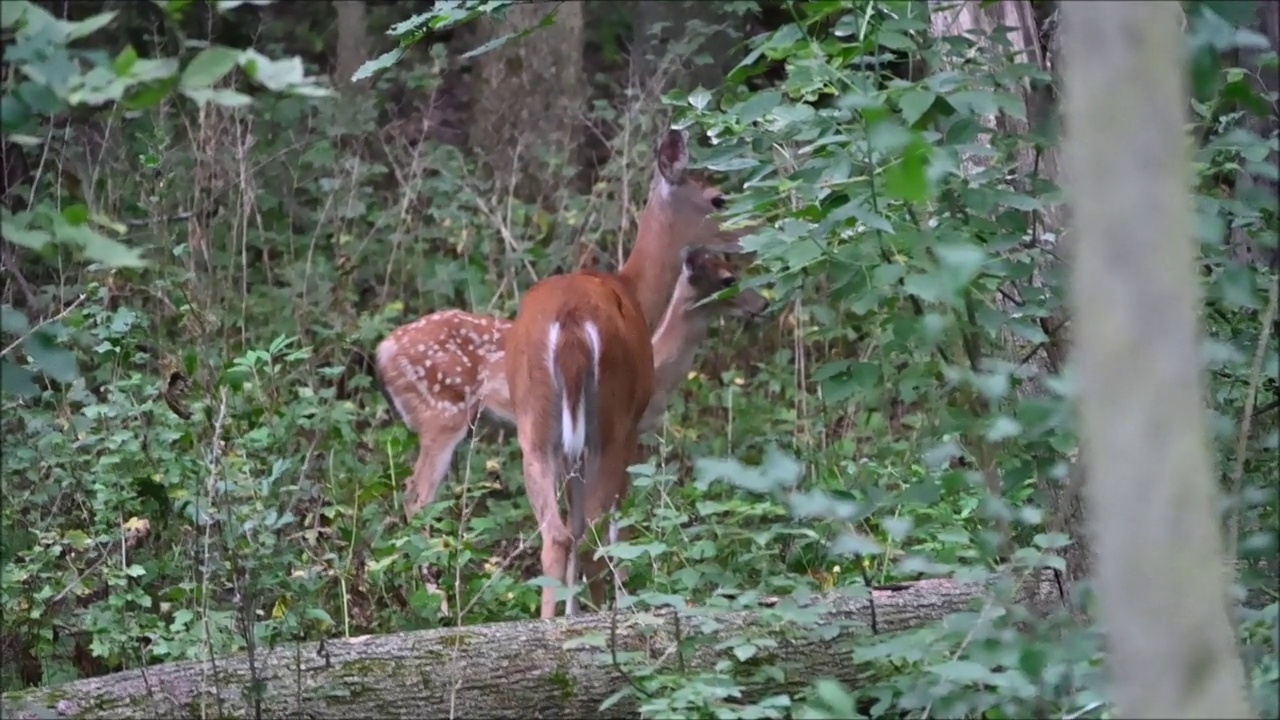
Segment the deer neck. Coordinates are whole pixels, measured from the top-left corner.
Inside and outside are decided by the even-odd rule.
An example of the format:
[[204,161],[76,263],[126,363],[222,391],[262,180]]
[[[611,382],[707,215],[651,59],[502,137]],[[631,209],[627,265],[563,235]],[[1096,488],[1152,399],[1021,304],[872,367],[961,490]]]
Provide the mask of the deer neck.
[[[649,328],[652,333],[660,323],[680,273],[681,264],[678,242],[677,227],[669,210],[661,206],[663,201],[656,199],[647,204],[640,218],[636,240],[631,252],[619,273],[634,291]],[[651,195],[662,192],[660,188],[653,188]]]
[[654,428],[664,412],[671,394],[682,381],[692,367],[697,348],[706,339],[712,314],[704,310],[691,310],[690,306],[698,301],[686,285],[681,285],[674,293],[658,328],[651,339],[654,351],[655,380],[654,391],[641,424],[642,431]]

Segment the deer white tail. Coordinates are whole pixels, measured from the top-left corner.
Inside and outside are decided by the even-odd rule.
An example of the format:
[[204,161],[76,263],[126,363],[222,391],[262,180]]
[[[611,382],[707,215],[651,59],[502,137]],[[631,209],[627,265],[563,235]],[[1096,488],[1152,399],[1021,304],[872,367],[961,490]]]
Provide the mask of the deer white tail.
[[[599,329],[592,320],[579,318],[571,309],[548,328],[548,366],[553,384],[552,396],[560,407],[560,444],[570,485],[570,528],[573,538],[566,575],[566,584],[574,584],[578,578],[578,545],[585,533],[586,481],[596,478],[601,449],[599,422],[598,391],[602,342]],[[576,615],[576,600],[571,597],[566,608],[566,615]]]

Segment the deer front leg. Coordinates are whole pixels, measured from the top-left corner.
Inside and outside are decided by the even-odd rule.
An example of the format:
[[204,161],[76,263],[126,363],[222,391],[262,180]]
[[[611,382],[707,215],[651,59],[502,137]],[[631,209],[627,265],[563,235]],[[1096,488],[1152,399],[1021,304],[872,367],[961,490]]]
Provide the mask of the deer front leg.
[[[602,452],[599,479],[588,486],[586,512],[588,524],[594,524],[607,513],[618,510],[629,491],[630,477],[626,468],[640,459],[638,444],[633,439],[620,444],[626,452],[613,448],[613,452]],[[594,558],[594,550],[586,549],[583,564],[592,602],[599,609],[603,609],[607,600],[606,592],[609,585],[613,584],[618,595],[622,592],[627,573],[625,568],[611,566],[607,558]],[[631,529],[618,527],[615,519],[611,519],[606,530],[607,543],[614,543],[629,539]]]

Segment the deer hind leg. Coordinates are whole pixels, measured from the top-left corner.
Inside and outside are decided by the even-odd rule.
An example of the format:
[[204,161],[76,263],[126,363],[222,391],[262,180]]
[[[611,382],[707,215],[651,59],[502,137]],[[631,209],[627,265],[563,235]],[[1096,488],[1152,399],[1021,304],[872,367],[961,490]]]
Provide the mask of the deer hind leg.
[[[541,538],[541,569],[544,576],[566,583],[568,556],[572,543],[572,537],[561,516],[555,487],[564,473],[562,454],[553,449],[545,428],[535,418],[527,422],[518,422],[518,439],[522,451],[525,488],[536,520]],[[546,586],[542,591],[540,618],[553,618],[556,614],[556,587]]]
[[[419,429],[419,451],[412,475],[406,480],[404,503],[407,520],[411,524],[420,511],[433,502],[440,486],[448,473],[456,447],[466,435],[469,428],[466,413],[459,412],[441,418],[437,424]],[[449,615],[448,599],[439,586],[440,572],[435,568],[425,564],[418,568],[427,591],[440,597],[442,614]],[[430,531],[424,525],[422,532],[424,537],[430,538]]]

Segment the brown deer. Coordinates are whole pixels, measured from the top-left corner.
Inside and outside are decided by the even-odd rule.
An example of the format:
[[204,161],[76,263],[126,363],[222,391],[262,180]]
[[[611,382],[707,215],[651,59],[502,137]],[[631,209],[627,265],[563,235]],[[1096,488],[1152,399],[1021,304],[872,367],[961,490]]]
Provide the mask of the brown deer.
[[[503,340],[511,321],[454,309],[427,315],[394,330],[377,348],[376,368],[382,389],[390,404],[419,438],[419,450],[412,475],[406,483],[405,512],[409,521],[435,497],[457,447],[483,410],[505,422],[515,421],[503,367]],[[655,170],[646,206],[640,216],[636,241],[627,262],[637,280],[635,294],[650,330],[657,326],[680,273],[680,251],[696,245],[732,249],[743,232],[724,231],[711,216],[725,205],[723,194],[713,186],[691,176],[688,170],[687,135],[671,129],[660,137],[655,152]]]
[[[626,469],[637,454],[640,426],[655,395],[654,349],[638,289],[645,287],[654,267],[669,264],[663,257],[638,258],[635,251],[617,274],[583,271],[546,278],[529,289],[506,336],[505,363],[510,401],[516,412],[517,435],[523,458],[526,490],[537,519],[543,543],[541,557],[543,575],[567,584],[578,580],[579,546],[588,525],[621,502],[630,485]],[[698,262],[706,262],[710,254],[687,246],[667,249],[679,268],[684,257],[685,278],[697,278]],[[556,486],[569,470],[570,529],[559,514]],[[541,617],[555,616],[555,588],[543,588]],[[565,609],[568,616],[576,613],[576,596],[571,593]],[[661,172],[664,158],[660,147],[658,159]]]

